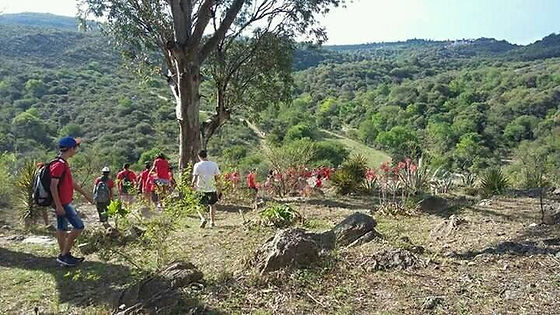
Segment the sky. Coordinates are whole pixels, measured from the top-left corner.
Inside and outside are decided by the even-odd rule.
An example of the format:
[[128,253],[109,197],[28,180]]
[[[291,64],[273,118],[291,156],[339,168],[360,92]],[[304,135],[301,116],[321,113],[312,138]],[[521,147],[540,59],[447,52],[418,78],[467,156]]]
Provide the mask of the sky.
[[[394,41],[416,38],[439,40],[490,37],[519,44],[528,44],[552,33],[560,33],[560,0],[352,0],[343,8],[335,8],[326,16],[319,19],[326,28],[329,39],[327,44],[354,44],[371,42]],[[33,12],[44,12],[73,17],[76,13],[76,0],[0,0],[0,10],[4,13]]]

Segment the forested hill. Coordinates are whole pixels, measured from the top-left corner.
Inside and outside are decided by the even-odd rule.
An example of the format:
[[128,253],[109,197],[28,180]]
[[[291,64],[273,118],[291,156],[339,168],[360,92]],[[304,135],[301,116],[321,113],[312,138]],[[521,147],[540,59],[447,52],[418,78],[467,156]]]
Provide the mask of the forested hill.
[[[293,103],[266,110],[254,117],[270,142],[281,146],[306,138],[321,141],[321,128],[333,131],[391,153],[396,158],[413,155],[430,157],[431,163],[451,169],[479,169],[509,159],[523,141],[543,147],[557,146],[560,120],[560,35],[552,34],[530,45],[520,46],[489,38],[451,41],[433,41],[417,39],[393,43],[380,43],[314,48],[301,45],[294,53],[295,99]],[[97,33],[78,33],[74,19],[38,14],[0,15],[0,150],[35,156],[52,147],[54,139],[63,134],[81,135],[113,165],[128,161],[137,161],[143,152],[156,148],[175,150],[177,130],[171,96],[161,77],[140,81],[131,68],[123,69],[119,54],[112,49],[109,41]],[[231,155],[233,160],[245,159],[258,163],[260,158],[251,148],[256,147],[257,137],[237,119],[209,143],[212,154]],[[203,109],[212,110],[213,92],[204,89]]]

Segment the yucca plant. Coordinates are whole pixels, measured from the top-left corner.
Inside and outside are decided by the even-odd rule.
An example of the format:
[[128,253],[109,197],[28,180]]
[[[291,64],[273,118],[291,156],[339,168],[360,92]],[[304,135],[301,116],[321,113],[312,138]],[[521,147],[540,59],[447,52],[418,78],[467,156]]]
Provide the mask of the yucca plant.
[[508,186],[508,181],[503,173],[500,168],[492,168],[480,175],[480,186],[482,193],[486,196],[499,195],[503,194]]
[[338,194],[343,194],[343,195],[355,192],[363,188],[362,186],[364,181],[366,177],[367,167],[367,162],[366,158],[362,155],[357,154],[349,160],[342,164],[338,170],[333,174],[332,182],[335,187]]
[[39,208],[34,205],[34,201],[32,196],[33,190],[33,182],[36,171],[37,170],[36,163],[31,161],[26,161],[20,171],[19,175],[15,183],[17,190],[18,209],[20,210],[20,218],[23,222],[27,224],[34,221],[39,217],[40,213]]
[[302,219],[302,216],[293,208],[289,205],[285,204],[274,204],[266,208],[260,212],[261,222],[265,225],[272,225],[278,228],[280,228],[293,225],[297,221]]

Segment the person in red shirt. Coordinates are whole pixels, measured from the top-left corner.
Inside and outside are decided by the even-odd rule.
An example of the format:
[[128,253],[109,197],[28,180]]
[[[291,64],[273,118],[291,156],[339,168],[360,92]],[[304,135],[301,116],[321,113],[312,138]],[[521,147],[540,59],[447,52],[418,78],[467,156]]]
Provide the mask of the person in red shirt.
[[252,169],[247,176],[247,185],[249,189],[253,191],[253,197],[254,201],[253,206],[254,210],[257,210],[258,206],[258,184],[256,180],[256,169]]
[[[75,240],[80,234],[84,228],[83,222],[72,203],[74,190],[80,192],[89,202],[93,204],[91,196],[84,191],[78,184],[73,181],[70,167],[67,161],[77,153],[81,140],[70,137],[65,137],[59,140],[59,155],[55,160],[50,163],[49,168],[51,179],[50,190],[52,195],[57,221],[57,236],[60,252],[57,258],[57,262],[64,265],[73,266],[84,260],[84,258],[73,257],[70,251],[74,244]],[[73,227],[71,231],[67,232],[69,222]]]
[[98,213],[100,222],[102,222],[105,227],[108,227],[108,217],[107,213],[109,205],[113,199],[113,189],[115,185],[113,181],[109,178],[110,170],[107,166],[102,169],[102,175],[94,180],[94,186],[93,195],[94,199]]
[[151,166],[151,162],[146,162],[145,165],[145,169],[140,173],[138,175],[136,180],[137,184],[137,188],[142,195],[145,201],[149,203],[150,201],[151,195],[150,197],[151,192],[146,187],[150,171]]
[[122,170],[117,174],[117,180],[119,195],[120,199],[127,203],[133,202],[132,201],[131,188],[134,187],[136,181],[136,177],[135,173],[131,170],[129,170],[130,165],[127,163],[125,163]]
[[[155,184],[161,187],[162,195],[157,197],[160,202],[165,196],[168,192],[171,182],[170,173],[170,169],[169,164],[164,154],[160,153],[156,158],[150,171],[150,173],[155,172],[156,179],[155,180]],[[158,206],[162,206],[159,204],[158,202]]]

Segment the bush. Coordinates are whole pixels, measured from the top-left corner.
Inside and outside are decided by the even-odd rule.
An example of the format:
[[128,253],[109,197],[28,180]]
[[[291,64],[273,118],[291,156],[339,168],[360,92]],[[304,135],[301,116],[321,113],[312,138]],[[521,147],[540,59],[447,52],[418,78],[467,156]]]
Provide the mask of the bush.
[[29,223],[35,220],[39,217],[40,213],[39,208],[34,205],[34,201],[32,196],[33,190],[33,184],[34,176],[36,172],[37,168],[35,163],[31,161],[27,161],[21,169],[18,177],[15,183],[17,190],[18,199],[18,203],[17,208],[21,211],[20,217],[24,223]]
[[5,184],[0,186],[0,206],[7,206],[11,205],[13,193],[13,187],[12,183],[13,181],[12,170],[15,163],[15,155],[6,153],[2,153],[0,156],[0,181]]
[[298,221],[302,221],[302,216],[293,208],[289,205],[285,204],[273,204],[260,212],[261,222],[265,225],[272,225],[277,228],[281,228],[293,225]]
[[503,194],[508,186],[508,182],[501,169],[497,168],[491,168],[480,176],[481,180],[480,187],[483,195],[486,196],[499,195]]
[[315,150],[312,163],[315,164],[312,166],[321,166],[338,167],[342,162],[348,158],[349,153],[342,144],[332,141],[321,141],[316,143]]
[[346,194],[361,192],[365,178],[366,173],[367,169],[367,165],[366,158],[361,155],[356,155],[342,165],[334,174],[332,178],[332,182],[336,189],[337,194],[347,195]]

